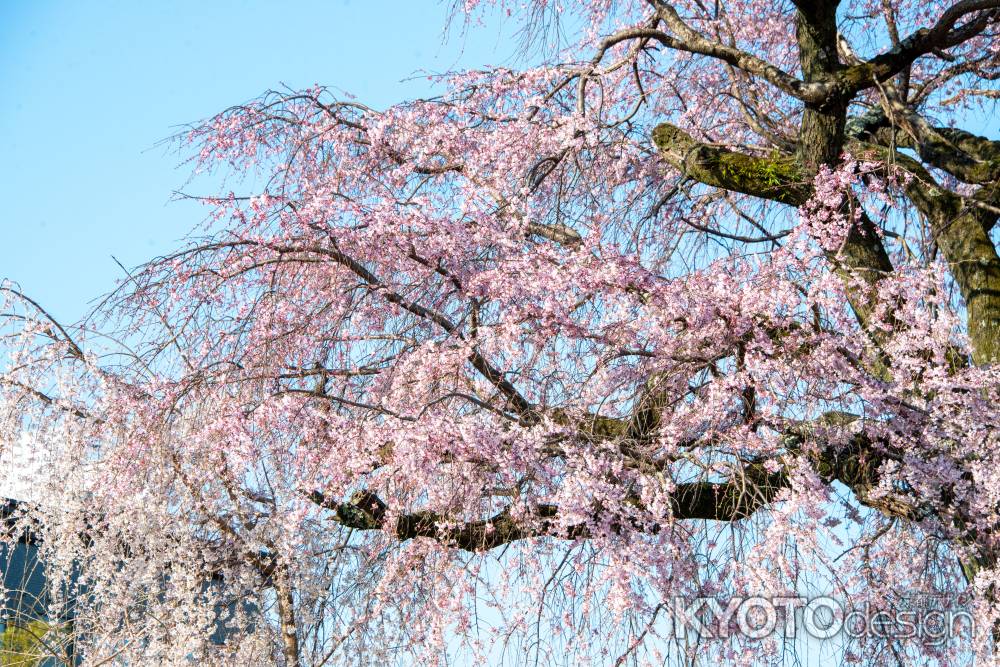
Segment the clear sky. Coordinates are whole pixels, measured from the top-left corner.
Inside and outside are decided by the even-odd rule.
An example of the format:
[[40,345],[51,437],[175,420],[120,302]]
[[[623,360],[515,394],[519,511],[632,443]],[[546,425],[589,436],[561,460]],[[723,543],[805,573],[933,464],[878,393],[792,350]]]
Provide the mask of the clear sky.
[[466,40],[457,24],[445,40],[449,0],[306,0],[283,2],[244,0],[173,0],[169,2],[0,0],[0,278],[12,278],[60,319],[71,322],[84,314],[90,301],[111,289],[122,274],[111,257],[130,267],[170,250],[200,221],[205,210],[194,204],[168,201],[188,176],[177,155],[156,144],[176,131],[179,124],[195,121],[282,85],[300,88],[318,83],[343,89],[378,107],[431,92],[425,76],[406,82],[416,74],[492,64],[510,64],[514,39],[502,38],[499,28],[477,30]]

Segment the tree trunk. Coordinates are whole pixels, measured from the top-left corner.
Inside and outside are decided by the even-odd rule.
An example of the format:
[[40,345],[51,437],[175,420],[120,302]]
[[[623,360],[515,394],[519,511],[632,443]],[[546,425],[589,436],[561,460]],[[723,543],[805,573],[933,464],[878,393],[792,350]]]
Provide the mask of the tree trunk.
[[300,656],[298,636],[296,624],[293,589],[290,573],[287,565],[279,564],[274,573],[280,629],[285,667],[300,667]]

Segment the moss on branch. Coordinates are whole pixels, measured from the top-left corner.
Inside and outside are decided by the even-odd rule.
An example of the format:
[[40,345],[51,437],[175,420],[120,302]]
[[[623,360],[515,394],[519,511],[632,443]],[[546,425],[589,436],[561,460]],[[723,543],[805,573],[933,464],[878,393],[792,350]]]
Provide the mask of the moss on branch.
[[[665,123],[654,128],[652,137],[662,157],[684,174],[706,185],[795,206],[806,204],[813,192],[812,183],[801,163],[794,156],[778,155],[766,158],[753,156],[700,142],[678,127]],[[870,329],[869,322],[878,300],[877,284],[882,277],[892,271],[892,265],[873,223],[862,213],[858,223],[852,226],[841,248],[828,254],[835,271],[845,281],[851,304],[863,327]]]
[[778,154],[767,157],[757,157],[699,142],[686,132],[674,125],[663,123],[653,130],[652,139],[663,157],[673,166],[686,175],[704,184],[796,206],[800,205],[808,199],[811,189],[793,156]]

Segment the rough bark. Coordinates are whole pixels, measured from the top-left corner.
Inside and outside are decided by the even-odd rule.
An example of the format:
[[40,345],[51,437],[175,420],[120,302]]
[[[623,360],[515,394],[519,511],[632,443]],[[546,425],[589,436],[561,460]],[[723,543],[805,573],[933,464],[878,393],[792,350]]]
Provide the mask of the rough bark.
[[966,304],[968,333],[973,349],[973,360],[978,366],[1000,362],[1000,257],[986,230],[988,220],[995,220],[996,216],[966,203],[958,196],[938,186],[934,182],[914,181],[907,189],[910,199],[927,219],[936,242],[947,262]]
[[855,135],[874,143],[858,146],[858,151],[875,150],[879,158],[896,163],[914,177],[906,187],[906,194],[928,223],[935,242],[945,258],[966,305],[968,330],[973,349],[973,363],[984,365],[1000,362],[1000,257],[989,233],[997,222],[1000,199],[1000,182],[996,175],[971,197],[964,198],[944,188],[919,162],[900,152],[896,148],[914,148],[925,162],[970,183],[977,183],[991,174],[1000,174],[1000,143],[959,130],[945,128],[921,129],[922,123],[913,122],[909,133],[890,127],[869,127]]
[[[382,530],[402,541],[425,537],[468,552],[482,552],[516,541],[536,537],[572,540],[593,537],[589,524],[582,523],[564,527],[558,527],[559,509],[556,505],[542,504],[532,507],[530,512],[514,514],[508,507],[486,520],[466,521],[429,511],[396,514],[372,491],[359,491],[344,503],[317,491],[307,494],[313,502],[334,512],[333,519],[343,526],[357,530]],[[920,517],[922,510],[911,497],[875,493],[879,483],[878,471],[886,455],[863,435],[859,435],[846,447],[821,446],[812,438],[814,425],[804,424],[788,432],[785,442],[789,452],[807,457],[824,480],[841,482],[853,491],[860,502],[889,516],[913,520]],[[732,522],[746,519],[775,501],[781,491],[791,487],[787,470],[779,468],[771,473],[760,463],[748,463],[725,482],[697,482],[678,484],[672,494],[672,520],[677,521],[703,520]],[[617,530],[630,530],[654,534],[662,529],[661,524],[645,524],[633,518],[616,516],[609,523]],[[593,507],[594,524],[603,524],[606,517],[601,507]],[[636,497],[631,503],[640,514],[643,505]]]
[[[809,200],[813,192],[812,181],[808,170],[793,156],[778,154],[768,157],[756,157],[699,142],[679,128],[670,124],[662,124],[653,129],[653,140],[663,158],[685,175],[706,185],[795,206],[801,206]],[[827,255],[834,270],[845,282],[852,307],[863,327],[867,327],[878,300],[878,281],[894,269],[874,224],[862,211],[856,225],[852,226],[844,243],[838,251]]]
[[[796,29],[796,38],[799,48],[799,60],[805,81],[812,82],[827,80],[841,68],[837,53],[837,33],[836,14],[838,2],[831,0],[821,0],[817,2],[797,2]],[[809,176],[815,175],[821,166],[834,164],[839,160],[844,138],[844,130],[846,121],[847,101],[844,97],[835,95],[819,103],[806,103],[803,112],[796,156],[801,169]]]
[[299,667],[301,662],[295,611],[295,606],[293,586],[287,564],[279,563],[275,568],[273,577],[277,602],[279,626],[285,667]]

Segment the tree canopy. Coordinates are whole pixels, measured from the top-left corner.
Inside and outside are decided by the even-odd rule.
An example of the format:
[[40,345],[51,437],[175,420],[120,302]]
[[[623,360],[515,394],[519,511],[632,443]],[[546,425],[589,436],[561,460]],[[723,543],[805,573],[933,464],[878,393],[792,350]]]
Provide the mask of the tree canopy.
[[[0,383],[6,442],[36,442],[51,459],[43,493],[24,511],[55,577],[87,592],[51,603],[71,607],[84,664],[203,661],[297,665],[466,660],[572,664],[782,663],[789,638],[677,636],[671,623],[671,599],[827,594],[878,610],[897,609],[901,596],[965,594],[978,635],[944,643],[909,637],[857,637],[839,647],[839,660],[863,664],[951,664],[961,657],[992,661],[1000,555],[1000,271],[995,224],[1000,213],[1000,145],[992,112],[1000,73],[1000,0],[933,0],[476,2],[456,4],[452,17],[474,32],[481,12],[497,10],[517,21],[539,64],[442,75],[442,95],[378,109],[324,88],[269,93],[193,126],[177,140],[194,173],[224,174],[229,191],[198,197],[209,209],[202,236],[134,270],[82,323],[58,323],[11,283],[3,287],[6,367]],[[231,615],[225,641],[211,642],[221,608]]]

